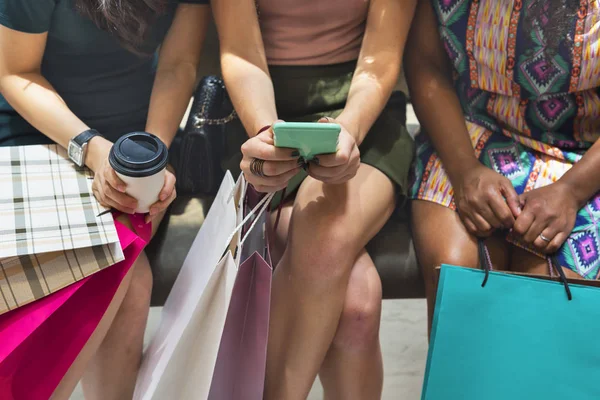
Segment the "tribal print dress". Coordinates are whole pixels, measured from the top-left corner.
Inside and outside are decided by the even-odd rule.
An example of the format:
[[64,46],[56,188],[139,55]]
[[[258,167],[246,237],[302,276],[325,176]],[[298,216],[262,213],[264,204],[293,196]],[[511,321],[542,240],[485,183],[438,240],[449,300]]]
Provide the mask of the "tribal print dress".
[[[471,140],[477,156],[483,164],[510,179],[519,194],[555,182],[579,160],[600,136],[600,8],[597,0],[432,0],[438,21],[439,31],[443,44],[453,66],[456,91],[462,106]],[[598,279],[600,274],[600,195],[596,195],[578,214],[575,229],[556,255],[560,263],[588,279]],[[439,158],[424,133],[417,136],[417,156],[414,172],[411,198],[430,201],[455,209],[453,190]],[[563,37],[552,37],[553,32],[559,32]],[[507,240],[518,243],[507,236]]]

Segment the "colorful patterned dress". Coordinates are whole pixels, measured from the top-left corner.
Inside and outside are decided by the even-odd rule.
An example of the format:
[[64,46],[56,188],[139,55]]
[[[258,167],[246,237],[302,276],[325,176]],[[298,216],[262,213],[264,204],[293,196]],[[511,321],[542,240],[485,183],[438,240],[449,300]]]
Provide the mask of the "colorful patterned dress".
[[[550,55],[545,50],[545,39],[539,25],[534,29],[525,29],[525,14],[533,0],[432,0],[438,19],[440,35],[447,53],[454,67],[455,87],[463,109],[473,146],[480,162],[510,179],[519,194],[555,182],[579,160],[600,135],[600,6],[596,0],[581,0],[573,15],[569,38],[562,41]],[[560,263],[589,279],[600,278],[600,195],[596,195],[578,214],[575,229],[557,254]],[[412,198],[431,201],[456,210],[452,187],[440,161],[426,135],[417,135],[417,153]],[[539,19],[542,29],[547,20],[542,14]]]

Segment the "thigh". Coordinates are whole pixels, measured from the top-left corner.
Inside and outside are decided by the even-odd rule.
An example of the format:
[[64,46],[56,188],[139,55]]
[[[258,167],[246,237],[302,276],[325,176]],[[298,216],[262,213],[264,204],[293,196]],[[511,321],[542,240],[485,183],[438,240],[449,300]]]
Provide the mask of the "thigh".
[[[469,233],[464,226],[457,212],[444,206],[429,201],[415,200],[412,204],[412,232],[418,259],[426,279],[433,278],[433,270],[442,264],[447,264],[475,268],[479,267],[478,246],[478,239]],[[493,268],[500,270],[506,270],[510,260],[510,247],[501,235],[496,235],[484,240],[492,258]]]
[[329,185],[309,177],[305,179],[298,191],[294,204],[289,228],[288,243],[295,245],[301,243],[308,245],[314,244],[321,245],[325,241],[331,241],[332,246],[341,246],[353,254],[347,254],[354,262],[360,251],[383,226],[390,216],[395,206],[395,187],[391,180],[383,173],[370,165],[361,164],[357,174],[354,178],[344,184],[338,185]]

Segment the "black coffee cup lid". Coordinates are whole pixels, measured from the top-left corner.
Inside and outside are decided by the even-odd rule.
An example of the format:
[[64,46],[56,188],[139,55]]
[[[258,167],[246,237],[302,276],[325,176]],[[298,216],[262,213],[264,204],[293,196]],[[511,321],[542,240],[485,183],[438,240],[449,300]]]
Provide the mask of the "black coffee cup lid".
[[165,144],[157,137],[151,134],[144,132],[134,132],[125,135],[118,139],[112,148],[109,157],[109,162],[112,168],[117,172],[123,175],[133,177],[144,177],[153,175],[165,168],[168,162],[168,150]]

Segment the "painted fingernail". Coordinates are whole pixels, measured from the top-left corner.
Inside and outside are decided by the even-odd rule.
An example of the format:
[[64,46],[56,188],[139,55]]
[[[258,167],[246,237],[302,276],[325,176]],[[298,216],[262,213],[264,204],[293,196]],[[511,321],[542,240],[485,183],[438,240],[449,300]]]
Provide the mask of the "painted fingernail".
[[291,154],[292,157],[299,157],[300,153],[298,150],[294,150]]

